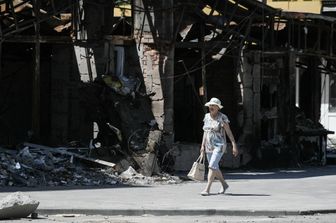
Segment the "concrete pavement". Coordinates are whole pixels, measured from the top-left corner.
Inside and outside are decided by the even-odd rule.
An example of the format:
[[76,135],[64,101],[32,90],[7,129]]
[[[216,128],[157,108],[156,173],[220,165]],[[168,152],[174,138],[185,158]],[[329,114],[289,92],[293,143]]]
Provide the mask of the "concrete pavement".
[[[200,192],[205,186],[206,182],[188,182],[176,185],[164,185],[129,187],[92,188],[36,189],[19,189],[41,203],[37,211],[42,214],[55,214],[64,213],[110,215],[141,215],[145,214],[162,215],[261,215],[291,215],[321,213],[336,213],[336,166],[328,166],[324,167],[314,167],[302,169],[255,172],[240,171],[225,174],[230,187],[225,195],[217,195],[220,185],[218,181],[213,184],[211,196],[200,196]],[[3,190],[0,194],[0,200],[11,192]]]

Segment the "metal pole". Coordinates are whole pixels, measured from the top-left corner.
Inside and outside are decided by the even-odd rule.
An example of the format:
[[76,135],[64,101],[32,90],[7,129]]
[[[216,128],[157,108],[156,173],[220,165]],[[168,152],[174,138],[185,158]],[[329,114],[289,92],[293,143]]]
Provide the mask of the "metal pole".
[[3,38],[2,29],[2,25],[1,20],[2,22],[2,17],[0,14],[0,78],[2,75],[2,48]]
[[288,120],[289,122],[287,127],[289,128],[289,140],[291,155],[292,155],[291,159],[294,165],[298,165],[299,161],[299,152],[297,147],[296,146],[296,135],[295,130],[296,126],[295,113],[295,78],[296,72],[295,68],[296,56],[296,52],[292,50],[288,50],[288,69],[289,79],[288,77],[289,85],[289,109]]
[[32,104],[32,128],[34,135],[35,139],[40,139],[40,20],[39,22],[40,18],[39,19],[40,13],[40,0],[34,0],[34,10],[35,18],[36,18],[34,26],[35,26],[35,52],[34,56],[35,60],[35,67],[33,77],[33,83],[32,85],[33,89],[32,95],[33,93]]
[[207,101],[207,93],[206,76],[206,63],[205,56],[206,58],[205,49],[204,35],[205,33],[204,28],[204,24],[201,24],[201,34],[200,41],[202,45],[201,52],[201,61],[202,71],[201,69],[202,74],[202,78],[203,96],[203,103],[204,105]]

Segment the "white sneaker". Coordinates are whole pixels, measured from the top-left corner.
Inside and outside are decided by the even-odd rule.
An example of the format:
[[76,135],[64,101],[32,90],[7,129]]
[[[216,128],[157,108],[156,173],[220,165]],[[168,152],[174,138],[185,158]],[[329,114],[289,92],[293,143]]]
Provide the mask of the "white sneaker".
[[200,194],[203,196],[209,196],[210,194],[210,193],[206,191],[202,191]]

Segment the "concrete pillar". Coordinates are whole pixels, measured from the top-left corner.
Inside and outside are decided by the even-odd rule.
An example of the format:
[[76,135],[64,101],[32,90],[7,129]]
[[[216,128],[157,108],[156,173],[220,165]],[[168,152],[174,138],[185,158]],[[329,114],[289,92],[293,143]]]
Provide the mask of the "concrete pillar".
[[243,90],[244,98],[243,96],[244,116],[244,123],[243,132],[240,138],[243,143],[251,144],[252,143],[253,135],[253,102],[254,102],[253,97],[253,84],[252,67],[250,63],[248,61],[248,55],[244,55],[243,60],[242,58],[243,67],[242,76]]
[[261,120],[260,116],[261,108],[261,68],[260,64],[261,62],[261,55],[258,51],[253,54],[253,74],[252,72],[253,78],[253,123],[254,129],[253,127],[254,135],[254,143],[252,143],[256,146],[259,146],[261,139]]
[[260,130],[261,126],[260,119],[260,81],[261,77],[259,60],[260,62],[260,53],[258,52],[243,53],[242,64],[242,71],[243,95],[244,95],[243,99],[244,121],[243,132],[240,137],[239,142],[247,146],[249,151],[251,150],[251,154],[259,156],[260,155],[258,150],[260,141]]
[[[163,138],[166,145],[170,147],[174,140],[173,134],[174,128],[173,122],[174,104],[174,46],[171,44],[173,39],[173,0],[150,1],[136,0],[134,2],[135,7],[144,10],[136,10],[134,13],[134,36],[136,41],[139,58],[147,93],[151,95],[152,111],[157,122],[159,129],[163,131]],[[163,7],[167,10],[162,10]]]

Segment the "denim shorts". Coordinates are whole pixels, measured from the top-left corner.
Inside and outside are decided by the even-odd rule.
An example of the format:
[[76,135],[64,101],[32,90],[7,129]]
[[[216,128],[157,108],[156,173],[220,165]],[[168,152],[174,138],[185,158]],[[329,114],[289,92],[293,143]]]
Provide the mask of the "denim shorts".
[[221,151],[215,150],[211,152],[207,152],[206,154],[209,165],[209,168],[217,170],[219,169],[219,162],[223,155],[223,152]]

